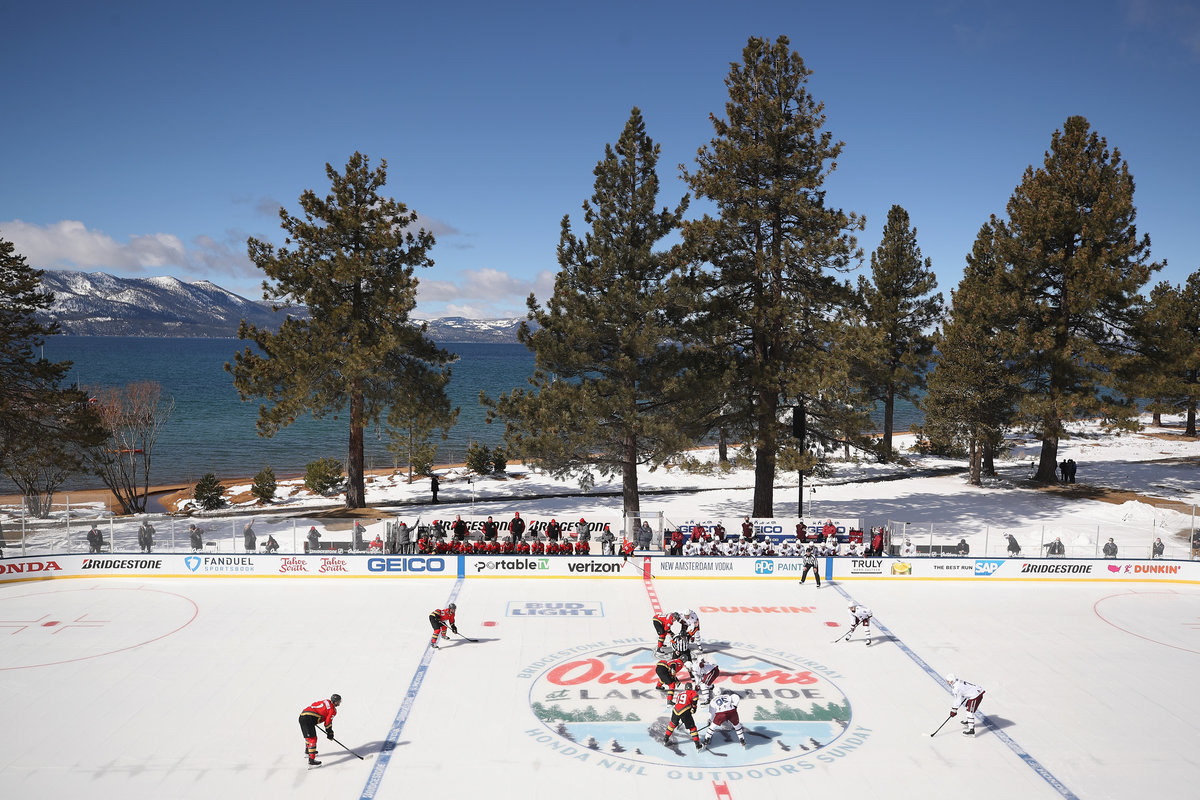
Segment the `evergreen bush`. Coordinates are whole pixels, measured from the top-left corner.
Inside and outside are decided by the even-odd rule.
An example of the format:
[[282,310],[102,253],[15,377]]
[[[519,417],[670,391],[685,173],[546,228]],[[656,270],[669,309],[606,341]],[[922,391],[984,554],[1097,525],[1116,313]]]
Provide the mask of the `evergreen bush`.
[[491,451],[491,466],[494,473],[501,474],[506,473],[508,456],[506,450],[499,445]]
[[193,496],[203,510],[214,510],[222,507],[225,503],[223,495],[226,489],[218,480],[214,472],[204,474],[194,487]]
[[486,446],[477,442],[472,442],[468,448],[466,456],[466,465],[468,469],[480,475],[491,475],[493,467],[491,450]]
[[271,502],[275,497],[277,489],[277,484],[276,477],[272,468],[268,466],[255,475],[251,489],[251,492],[260,502],[265,503]]
[[310,491],[320,495],[326,495],[343,484],[343,464],[335,458],[327,457],[306,464],[304,484]]

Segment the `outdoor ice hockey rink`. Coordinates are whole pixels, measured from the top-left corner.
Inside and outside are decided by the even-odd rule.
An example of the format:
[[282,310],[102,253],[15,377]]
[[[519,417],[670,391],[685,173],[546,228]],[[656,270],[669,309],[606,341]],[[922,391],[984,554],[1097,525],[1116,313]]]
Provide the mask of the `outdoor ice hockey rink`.
[[[1190,583],[910,581],[850,580],[800,585],[794,580],[644,578],[638,557],[616,575],[554,579],[481,576],[275,579],[248,577],[41,580],[0,584],[0,677],[4,693],[6,744],[0,751],[0,793],[7,798],[578,798],[761,798],[830,797],[1113,798],[1190,796],[1199,768],[1200,699],[1194,685],[1200,664],[1200,589]],[[727,676],[717,684],[739,692],[748,748],[718,732],[709,751],[697,753],[685,731],[676,730],[670,750],[658,739],[670,713],[653,684],[653,609],[698,611],[703,644]],[[297,716],[307,704],[336,692],[344,698],[334,725],[337,739],[362,759],[321,736],[319,769],[306,766]],[[951,671],[986,688],[978,733],[971,739],[950,719],[950,695],[940,676]],[[454,600],[461,635],[432,651],[428,613]],[[874,609],[873,645],[864,645],[861,628],[845,643],[849,597]]]

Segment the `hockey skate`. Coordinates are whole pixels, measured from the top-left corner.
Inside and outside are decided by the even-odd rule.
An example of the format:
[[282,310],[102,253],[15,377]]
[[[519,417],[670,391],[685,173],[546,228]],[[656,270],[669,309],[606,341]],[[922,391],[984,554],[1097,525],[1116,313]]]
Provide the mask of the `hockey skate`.
[[694,741],[697,751],[700,751],[704,749],[705,745],[704,745],[698,740]]
[[307,762],[309,766],[320,766],[322,762],[317,760],[314,758],[310,757]]
[[973,725],[962,730],[962,734],[966,736],[975,736],[975,729]]
[[671,743],[670,734],[664,736],[662,741],[663,745],[667,747],[671,747]]

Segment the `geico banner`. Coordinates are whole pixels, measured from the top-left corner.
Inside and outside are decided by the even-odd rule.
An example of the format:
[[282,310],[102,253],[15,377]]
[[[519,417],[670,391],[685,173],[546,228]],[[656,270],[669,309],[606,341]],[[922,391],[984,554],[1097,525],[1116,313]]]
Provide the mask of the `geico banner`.
[[1030,560],[999,558],[949,558],[929,557],[907,558],[839,558],[830,559],[832,578],[842,580],[869,579],[1018,581],[1025,580],[1094,581],[1200,582],[1200,562],[1038,559]]
[[272,555],[172,554],[116,555],[99,554],[16,558],[0,560],[0,582],[20,580],[75,577],[287,577],[457,577],[459,570],[459,556]]
[[[530,533],[537,533],[540,538],[545,538],[545,530],[553,518],[561,527],[564,538],[577,538],[581,528],[579,519],[562,519],[545,516],[533,517],[522,514],[521,519],[526,523],[525,536],[528,537]],[[621,526],[619,518],[600,518],[585,520],[585,524],[593,539],[598,541],[606,524],[611,526],[611,530],[618,539],[621,535]],[[447,536],[451,536],[451,527],[456,519],[452,518],[422,516],[417,519],[406,517],[398,518],[410,525],[420,527],[439,523],[446,532]],[[488,515],[464,515],[460,518],[466,523],[470,538],[475,539],[481,538]],[[508,515],[502,516],[491,515],[497,525],[499,538],[510,535],[510,527],[514,517]]]
[[[724,527],[727,538],[740,538],[742,534],[742,526],[747,518],[688,517],[681,520],[671,519],[672,531],[676,527],[686,535],[690,534],[696,525],[700,525],[706,534],[712,534],[718,524]],[[775,541],[795,538],[797,525],[803,522],[799,517],[774,517],[770,518],[750,518],[750,522],[754,529],[754,534]],[[807,539],[814,539],[822,533],[824,525],[828,522],[835,527],[839,540],[843,542],[847,541],[851,530],[861,530],[859,518],[820,519],[811,518],[803,520]]]
[[644,579],[643,570],[646,558],[639,556],[631,557],[627,560],[620,556],[592,556],[463,555],[464,575],[476,577],[515,578],[611,578]]

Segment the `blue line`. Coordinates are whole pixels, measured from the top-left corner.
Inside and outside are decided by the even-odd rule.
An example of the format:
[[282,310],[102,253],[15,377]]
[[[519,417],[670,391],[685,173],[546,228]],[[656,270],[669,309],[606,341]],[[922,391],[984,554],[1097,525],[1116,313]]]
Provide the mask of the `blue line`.
[[[401,705],[396,715],[362,792],[359,800],[371,800],[375,797],[399,740],[405,724],[414,705],[419,691],[430,666],[434,652],[430,644],[426,644],[425,653],[415,673]],[[459,575],[447,602],[455,602],[464,582],[463,557],[459,556]]]
[[[983,726],[989,727],[990,731],[1055,790],[1061,796],[1067,800],[1079,800],[1078,796],[1073,793],[1042,764],[1009,736],[1001,730],[990,726],[986,716],[977,712]],[[946,691],[950,691],[943,677],[893,633],[872,616],[871,620],[882,634],[886,634],[900,649],[905,654]],[[848,603],[853,599],[837,582],[833,585]]]

